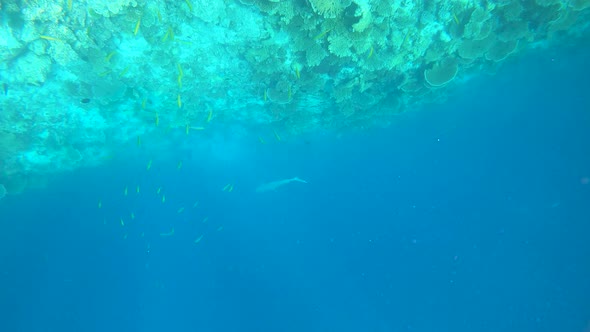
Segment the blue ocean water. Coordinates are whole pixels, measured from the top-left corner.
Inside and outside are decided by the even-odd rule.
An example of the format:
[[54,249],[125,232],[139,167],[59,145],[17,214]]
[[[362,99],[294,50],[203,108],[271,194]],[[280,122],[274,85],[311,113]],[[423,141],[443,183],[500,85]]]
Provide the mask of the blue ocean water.
[[[338,136],[319,134],[272,144],[259,144],[256,137],[248,138],[222,134],[211,144],[193,149],[181,147],[161,157],[140,154],[130,159],[116,154],[105,166],[64,174],[44,188],[0,200],[0,331],[517,331],[588,331],[590,319],[590,184],[590,85],[589,48],[572,47],[566,50],[541,51],[507,63],[496,75],[474,78],[459,88],[446,102],[399,115],[389,127],[349,133]],[[309,182],[288,184],[275,192],[256,193],[254,189],[261,183],[297,176]],[[145,163],[154,160],[149,172]]]

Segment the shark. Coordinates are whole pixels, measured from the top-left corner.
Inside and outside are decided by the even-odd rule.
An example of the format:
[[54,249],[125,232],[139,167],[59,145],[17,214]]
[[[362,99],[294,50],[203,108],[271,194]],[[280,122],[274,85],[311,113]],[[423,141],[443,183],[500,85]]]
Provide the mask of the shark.
[[270,191],[274,191],[278,188],[293,182],[309,183],[308,182],[297,177],[286,179],[274,181],[262,184],[256,188],[256,192],[261,193]]

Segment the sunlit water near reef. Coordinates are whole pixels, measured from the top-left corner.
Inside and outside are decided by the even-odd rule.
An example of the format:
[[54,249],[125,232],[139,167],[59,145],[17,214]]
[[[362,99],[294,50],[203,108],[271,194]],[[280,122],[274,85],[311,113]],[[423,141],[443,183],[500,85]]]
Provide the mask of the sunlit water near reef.
[[1,1],[0,11],[0,331],[307,331],[311,332],[478,331],[590,332],[590,3],[584,0],[560,1],[293,1],[56,1]]

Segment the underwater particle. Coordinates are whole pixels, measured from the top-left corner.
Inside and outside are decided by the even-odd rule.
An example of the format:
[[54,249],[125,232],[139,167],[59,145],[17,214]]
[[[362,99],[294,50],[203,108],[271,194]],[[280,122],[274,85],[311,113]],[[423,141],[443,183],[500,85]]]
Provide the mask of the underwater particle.
[[458,66],[457,61],[453,60],[445,60],[447,61],[442,61],[436,64],[430,69],[424,70],[424,77],[426,81],[430,86],[435,87],[439,87],[445,85],[454,79],[458,71]]
[[218,227],[217,230],[218,231],[222,231],[224,229],[223,225],[222,225]]
[[204,219],[203,217],[202,223],[206,223],[208,221],[209,217],[205,217]]
[[174,235],[175,232],[173,227],[169,232],[164,233],[160,233],[160,236],[165,237],[171,236]]
[[88,98],[82,98],[80,101],[81,103],[86,104],[90,102],[91,100]]
[[0,199],[1,199],[6,196],[7,191],[6,190],[6,189],[3,184],[0,184]]

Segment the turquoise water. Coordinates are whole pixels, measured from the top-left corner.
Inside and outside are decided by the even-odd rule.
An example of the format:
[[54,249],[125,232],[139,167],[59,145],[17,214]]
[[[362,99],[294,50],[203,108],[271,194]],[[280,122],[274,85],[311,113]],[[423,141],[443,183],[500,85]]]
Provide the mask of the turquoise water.
[[391,2],[391,10],[376,1],[336,1],[330,10],[319,0],[304,2],[245,1],[116,2],[76,1],[2,1],[0,42],[0,331],[362,331],[375,332],[410,331],[590,331],[590,129],[588,9],[586,1],[486,2]]
[[[148,172],[142,156],[136,160],[115,159],[107,165],[64,174],[47,187],[2,200],[0,295],[2,331],[359,331],[585,331],[589,317],[590,280],[588,231],[590,188],[585,180],[590,174],[588,80],[586,76],[588,49],[530,56],[527,63],[511,63],[495,77],[476,80],[445,103],[407,114],[389,128],[349,134],[340,138],[313,137],[267,146],[227,141],[200,157],[171,150],[174,160],[155,160]],[[291,184],[269,193],[255,193],[256,186],[264,181],[299,176],[309,184]],[[161,186],[167,198],[164,204],[155,190]],[[221,191],[227,183],[235,184],[232,192]],[[175,161],[182,158],[184,163],[179,171]],[[161,236],[174,228],[174,236]]]

